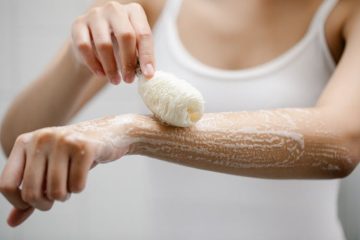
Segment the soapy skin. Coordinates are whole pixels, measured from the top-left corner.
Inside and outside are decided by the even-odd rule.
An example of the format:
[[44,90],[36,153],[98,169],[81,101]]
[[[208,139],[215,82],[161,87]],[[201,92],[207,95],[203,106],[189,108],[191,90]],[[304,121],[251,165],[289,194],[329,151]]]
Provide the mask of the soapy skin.
[[357,162],[356,158],[350,154],[346,141],[334,131],[329,131],[321,117],[316,111],[312,110],[282,109],[283,110],[230,113],[216,113],[206,114],[195,126],[188,128],[175,128],[163,125],[154,119],[147,117],[139,117],[138,127],[129,133],[136,141],[132,144],[128,154],[138,154],[152,157],[183,165],[214,171],[246,176],[265,178],[334,178],[346,176],[352,171]]
[[263,178],[289,179],[306,178],[338,178],[346,176],[354,169],[358,162],[358,156],[352,155],[346,138],[328,121],[329,117],[316,109],[283,109],[267,111],[222,113],[208,113],[193,126],[186,128],[175,127],[164,124],[154,117],[132,114],[104,118],[62,127],[50,127],[21,135],[16,142],[0,178],[0,191],[14,207],[7,222],[12,226],[20,225],[35,209],[47,211],[51,208],[55,200],[64,201],[68,199],[70,193],[82,191],[85,187],[87,175],[90,169],[100,163],[104,163],[118,159],[126,155],[143,155],[191,167],[230,174]]
[[44,211],[50,210],[53,205],[54,201],[64,201],[68,199],[71,193],[77,193],[82,191],[85,187],[87,176],[90,169],[101,163],[117,159],[126,154],[132,141],[128,136],[128,130],[132,129],[133,119],[132,115],[124,115],[116,117],[107,117],[62,127],[50,127],[27,133],[20,135],[16,141],[6,164],[0,177],[0,191],[14,207],[8,219],[9,226],[16,226],[20,224],[33,212],[34,208]]
[[188,127],[199,121],[203,114],[204,110],[204,101],[200,92],[184,80],[178,78],[172,74],[161,71],[157,71],[152,79],[147,79],[141,74],[138,75],[138,91],[147,107],[151,110],[158,119],[170,125],[181,127]]

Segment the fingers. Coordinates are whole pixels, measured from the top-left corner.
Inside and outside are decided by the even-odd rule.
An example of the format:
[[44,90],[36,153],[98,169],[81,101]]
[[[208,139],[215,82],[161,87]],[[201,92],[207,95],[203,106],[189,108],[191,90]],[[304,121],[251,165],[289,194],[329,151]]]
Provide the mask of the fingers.
[[44,184],[46,180],[47,162],[47,150],[49,137],[45,135],[35,140],[27,150],[26,153],[26,164],[23,178],[23,182],[21,195],[23,200],[28,203],[35,208],[40,210],[45,211],[49,210],[53,205],[53,201],[48,200],[44,194]]
[[68,174],[69,164],[69,154],[66,148],[66,143],[62,142],[65,140],[60,140],[50,154],[49,159],[47,175],[46,194],[48,199],[61,201],[65,201],[67,197],[68,192],[67,185]]
[[121,79],[120,75],[118,71],[111,38],[111,34],[110,27],[107,21],[99,16],[97,12],[92,13],[94,16],[90,19],[89,26],[91,30],[91,36],[95,46],[96,52],[100,60],[105,71],[106,75],[113,84],[119,84]]
[[116,41],[118,48],[115,53],[120,55],[120,61],[122,75],[124,78],[125,82],[129,83],[133,82],[135,76],[136,64],[137,60],[136,51],[136,40],[135,33],[127,15],[127,12],[121,8],[114,8],[113,13],[110,17],[110,24],[112,28]]
[[16,141],[13,150],[12,150],[7,163],[4,168],[0,180],[0,191],[5,197],[15,208],[23,210],[27,209],[31,206],[24,201],[21,196],[21,192],[19,188],[23,178],[23,174],[25,166],[25,151],[24,146],[28,140],[28,136],[21,135]]
[[155,67],[155,63],[154,54],[152,33],[145,13],[143,9],[138,3],[133,3],[128,5],[129,18],[132,25],[134,29],[136,35],[138,52],[141,69],[145,77],[150,78],[154,75]]
[[91,150],[83,147],[82,146],[78,146],[73,149],[69,177],[69,181],[68,183],[70,192],[77,193],[81,192],[85,187],[88,174],[89,170],[91,169],[94,164],[93,163],[93,155]]
[[74,22],[72,29],[72,37],[74,44],[75,49],[77,49],[79,54],[84,62],[93,73],[99,76],[104,76],[105,74],[104,70],[101,64],[97,58],[93,49],[89,30],[87,25],[84,23],[82,18],[80,18]]
[[8,217],[7,222],[9,226],[14,227],[15,227],[19,225],[25,221],[34,211],[34,208],[31,207],[24,210],[13,208]]
[[123,5],[114,1],[109,1],[90,10],[84,15],[77,18],[72,27],[72,33],[73,45],[85,63],[93,73],[100,75],[105,74],[113,84],[119,84],[122,77],[128,83],[132,83],[135,75],[137,58],[139,58],[141,69],[145,77],[150,78],[153,76],[155,69],[155,63],[152,34],[146,15],[141,5],[134,3]]
[[70,127],[68,132],[65,128],[52,128],[42,129],[32,133],[22,135],[17,139],[9,158],[0,177],[0,188],[1,192],[15,208],[10,214],[8,220],[9,226],[16,226],[20,224],[28,218],[34,210],[34,208],[45,211],[51,208],[55,200],[64,201],[68,199],[71,192],[79,192],[83,190],[86,184],[87,176],[90,169],[95,166],[94,161],[98,146],[80,134],[74,133]]
[[29,134],[24,134],[19,137],[16,141],[13,149],[10,155],[7,163],[4,168],[3,172],[0,179],[1,191],[6,198],[15,208],[11,212],[9,216],[7,221],[10,226],[14,227],[19,225],[29,217],[33,213],[34,209],[30,204],[24,201],[22,197],[22,193],[19,187],[23,179],[25,169],[26,159],[26,155],[25,148],[26,144],[30,141],[31,137]]

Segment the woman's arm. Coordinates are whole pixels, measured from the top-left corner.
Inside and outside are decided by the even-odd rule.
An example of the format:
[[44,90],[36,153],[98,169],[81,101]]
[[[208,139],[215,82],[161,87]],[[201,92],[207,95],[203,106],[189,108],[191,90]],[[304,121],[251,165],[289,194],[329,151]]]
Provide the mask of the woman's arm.
[[[1,128],[1,141],[4,151],[8,155],[17,136],[22,133],[32,131],[39,128],[56,125],[61,125],[67,122],[81,107],[91,96],[105,84],[105,81],[98,79],[94,79],[94,81],[89,81],[92,76],[91,72],[77,62],[70,48],[70,43],[67,43],[60,51],[53,61],[40,76],[19,95],[16,98],[8,110],[3,120]],[[95,86],[96,90],[89,92]]]
[[[106,85],[106,79],[100,75],[105,74],[110,80],[119,82],[118,70],[115,60],[116,55],[123,58],[121,62],[127,69],[121,69],[126,76],[125,72],[134,74],[135,66],[128,68],[131,64],[127,61],[133,58],[134,66],[136,57],[136,42],[139,46],[140,61],[145,65],[154,61],[153,56],[150,26],[154,23],[161,10],[163,0],[153,0],[151,5],[145,0],[132,1],[128,0],[111,1],[107,0],[98,0],[85,14],[77,18],[73,25],[72,32],[72,39],[67,42],[59,52],[52,62],[38,78],[19,95],[11,105],[3,120],[1,128],[1,142],[6,154],[8,155],[17,136],[23,133],[44,127],[62,125],[69,121],[82,107],[90,99],[101,89]],[[113,42],[117,44],[122,51],[117,54],[118,49],[114,52]],[[144,11],[149,15],[149,24],[147,20]],[[111,42],[112,33],[117,39]],[[142,4],[128,4],[134,2]]]
[[332,120],[334,116],[321,109],[315,108],[311,109],[283,109],[251,112],[217,113],[207,114],[192,128],[176,128],[162,125],[151,117],[139,117],[135,128],[130,133],[135,142],[130,149],[129,154],[140,154],[188,166],[214,171],[246,176],[265,178],[337,178],[346,176],[353,170],[358,159],[350,154],[346,137],[343,133],[341,126]]
[[351,3],[352,9],[344,27],[345,50],[339,63],[327,86],[315,107],[308,109],[283,109],[263,111],[230,113],[215,113],[206,115],[195,127],[188,129],[166,127],[151,119],[147,118],[142,119],[143,124],[138,124],[136,128],[132,133],[137,141],[133,144],[130,153],[144,155],[194,167],[215,171],[264,178],[333,178],[346,176],[355,168],[360,158],[360,49],[360,8]]

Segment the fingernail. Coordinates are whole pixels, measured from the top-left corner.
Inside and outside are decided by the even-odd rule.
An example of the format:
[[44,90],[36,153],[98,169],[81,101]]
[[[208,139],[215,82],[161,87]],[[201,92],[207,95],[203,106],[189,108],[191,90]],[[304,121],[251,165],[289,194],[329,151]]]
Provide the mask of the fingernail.
[[114,84],[117,85],[120,83],[121,79],[120,74],[118,73],[112,76],[111,77],[110,81]]
[[130,83],[133,81],[134,77],[134,73],[132,72],[127,72],[125,75],[125,80],[124,78],[125,82]]
[[144,75],[148,76],[152,76],[154,73],[154,68],[152,64],[146,64],[145,69]]

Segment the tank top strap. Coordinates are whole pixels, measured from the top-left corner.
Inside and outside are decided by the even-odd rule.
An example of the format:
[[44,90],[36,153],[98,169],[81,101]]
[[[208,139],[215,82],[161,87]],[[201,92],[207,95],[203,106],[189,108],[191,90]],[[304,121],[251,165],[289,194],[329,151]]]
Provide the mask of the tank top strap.
[[166,0],[166,2],[163,11],[163,15],[164,15],[173,21],[175,21],[177,17],[181,7],[182,1],[183,0]]
[[324,0],[324,1],[313,19],[313,21],[310,28],[310,35],[313,35],[318,43],[325,57],[325,60],[327,65],[329,69],[334,70],[336,67],[336,62],[335,62],[330,50],[326,37],[326,27],[325,29],[327,19],[338,2],[338,0]]
[[333,9],[336,4],[338,0],[324,0],[323,2],[317,11],[315,15],[312,20],[309,30],[309,32],[318,32],[323,30],[327,19],[329,15]]

